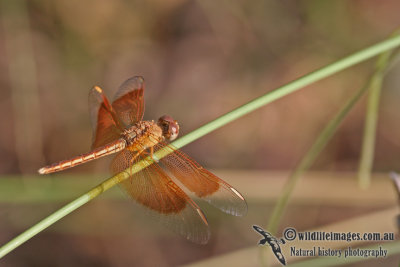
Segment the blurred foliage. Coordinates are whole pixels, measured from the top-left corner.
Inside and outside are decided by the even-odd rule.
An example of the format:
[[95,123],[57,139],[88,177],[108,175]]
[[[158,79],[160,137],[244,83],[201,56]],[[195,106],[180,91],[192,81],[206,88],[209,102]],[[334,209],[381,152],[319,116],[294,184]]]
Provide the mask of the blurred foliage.
[[[400,23],[396,10],[399,5],[395,0],[376,6],[373,1],[283,1],[279,2],[267,1],[111,1],[26,1],[26,13],[2,14],[3,29],[0,33],[0,52],[6,56],[0,58],[1,112],[9,114],[2,119],[3,130],[0,134],[0,173],[34,173],[39,166],[87,151],[90,147],[91,131],[87,109],[87,93],[95,83],[103,88],[110,97],[122,81],[133,75],[143,75],[147,81],[145,119],[156,119],[167,112],[180,122],[183,134],[228,111],[276,87],[372,43],[389,34]],[[371,71],[371,64],[366,63],[308,88],[233,123],[184,149],[207,166],[227,168],[287,169],[293,167],[329,118],[362,83]],[[24,146],[17,153],[14,141],[24,139],[22,132],[30,130],[16,127],[15,112],[23,108],[26,103],[13,95],[10,77],[10,59],[4,27],[17,16],[24,15],[29,23],[27,31],[17,26],[11,37],[17,38],[22,34],[30,35],[31,56],[34,60],[36,84],[39,104],[38,113],[26,112],[22,119],[41,128],[36,140],[43,142],[25,157]],[[398,95],[396,88],[398,67],[389,74],[383,91],[377,140],[376,170],[395,169],[397,152],[400,144],[397,137],[400,130],[396,123],[399,115],[395,108]],[[365,106],[359,105],[347,121],[314,167],[318,169],[343,170],[356,170],[360,148]],[[72,171],[83,172],[96,166],[102,170],[106,170],[105,164],[80,167]],[[22,72],[16,76],[23,80],[31,76]],[[21,171],[21,161],[27,162],[28,167]],[[8,1],[4,1],[3,6],[13,5]]]

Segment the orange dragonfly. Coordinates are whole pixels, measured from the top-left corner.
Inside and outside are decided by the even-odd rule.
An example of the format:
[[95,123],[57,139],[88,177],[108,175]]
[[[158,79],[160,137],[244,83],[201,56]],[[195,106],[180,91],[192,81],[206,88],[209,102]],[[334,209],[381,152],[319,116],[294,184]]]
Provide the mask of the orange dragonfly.
[[108,155],[117,153],[111,164],[111,169],[114,174],[127,170],[130,166],[143,160],[151,160],[154,152],[163,149],[169,150],[170,154],[148,166],[138,173],[130,174],[129,178],[120,183],[123,190],[152,216],[174,231],[179,233],[191,241],[203,244],[207,243],[210,235],[208,224],[206,217],[199,207],[170,177],[164,169],[198,198],[202,199],[226,213],[237,216],[243,216],[247,211],[247,205],[243,196],[233,187],[202,167],[195,161],[185,154],[166,142],[174,140],[179,132],[179,124],[169,116],[162,116],[157,122],[151,121],[142,121],[144,110],[144,79],[138,75],[127,80],[119,88],[111,105],[99,87],[92,88],[89,94],[89,105],[94,134],[91,152],[38,169],[39,174],[46,174],[64,170],[89,161]]

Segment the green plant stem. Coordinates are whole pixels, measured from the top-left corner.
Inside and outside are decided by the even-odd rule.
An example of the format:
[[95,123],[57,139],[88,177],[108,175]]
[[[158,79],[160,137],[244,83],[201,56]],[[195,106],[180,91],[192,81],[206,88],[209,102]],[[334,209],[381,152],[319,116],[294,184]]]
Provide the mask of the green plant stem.
[[283,191],[273,211],[266,229],[273,234],[275,234],[279,225],[281,218],[286,207],[290,197],[298,181],[301,176],[312,164],[316,158],[331,138],[337,129],[340,124],[354,105],[368,89],[368,86],[363,86],[342,108],[335,116],[325,127],[321,132],[306,154],[299,163],[289,177],[287,182],[283,189]]
[[[304,172],[311,167],[316,158],[326,145],[334,134],[341,123],[350,111],[368,89],[372,88],[379,80],[382,81],[384,71],[386,71],[390,64],[389,60],[392,50],[384,53],[378,58],[377,63],[378,68],[365,86],[364,86],[351,98],[321,132],[309,150],[300,162],[289,178],[287,183],[283,190],[283,192],[276,205],[271,215],[267,229],[272,233],[276,233],[278,227],[282,216],[288,204],[291,195],[299,179]],[[263,263],[265,258],[261,257]]]
[[367,90],[375,84],[377,80],[382,79],[382,70],[386,70],[386,68],[389,64],[389,58],[391,54],[391,51],[383,53],[379,58],[378,61],[380,68],[374,73],[365,86],[358,90],[354,96],[343,106],[335,116],[325,127],[318,136],[316,140],[297,166],[288,179],[288,181],[283,190],[283,192],[276,205],[271,215],[267,229],[271,233],[275,234],[279,225],[280,220],[287,205],[290,197],[299,179],[304,172],[311,167],[316,158],[334,134],[341,123],[346,116]]
[[[399,46],[400,44],[400,36],[395,36],[372,46],[355,53],[338,61],[302,77],[296,80],[274,90],[234,110],[201,127],[181,138],[173,143],[175,147],[179,148],[215,130],[232,121],[273,101],[298,90],[308,85],[377,55],[381,53]],[[129,177],[128,173],[134,174],[152,163],[148,160],[134,165],[126,172],[121,173],[108,179],[85,194],[44,219],[7,243],[0,248],[0,258],[48,227],[49,226],[83,205],[121,181]],[[167,151],[157,151],[156,157],[160,158],[168,153]]]
[[392,53],[388,52],[383,54],[377,62],[376,71],[369,90],[365,123],[363,138],[361,155],[358,174],[359,182],[360,187],[365,189],[370,185],[372,166],[373,166],[374,152],[379,107],[379,103],[383,80],[388,64],[391,54]]
[[[291,195],[299,179],[304,172],[311,167],[317,157],[327,144],[334,134],[343,120],[354,106],[368,89],[372,88],[377,82],[383,80],[383,74],[390,64],[389,60],[392,50],[384,53],[378,58],[377,63],[378,68],[374,73],[365,86],[358,90],[354,96],[343,106],[335,116],[325,127],[318,136],[316,140],[297,166],[290,176],[276,205],[275,206],[266,229],[273,234],[276,234],[280,221],[289,201]],[[261,249],[261,262],[266,262],[263,252],[266,249]]]
[[325,67],[319,69],[291,82],[272,91],[232,111],[227,113],[220,117],[204,125],[192,132],[174,142],[174,145],[179,148],[223,126],[228,123],[253,111],[271,102],[296,91],[315,82],[327,77],[347,68],[400,45],[400,35],[387,39],[387,40],[355,53]]

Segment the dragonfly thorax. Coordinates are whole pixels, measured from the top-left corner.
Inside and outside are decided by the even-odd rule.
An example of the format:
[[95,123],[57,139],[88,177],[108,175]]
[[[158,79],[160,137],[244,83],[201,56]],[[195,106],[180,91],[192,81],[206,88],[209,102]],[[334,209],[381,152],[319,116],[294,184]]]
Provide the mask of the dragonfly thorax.
[[134,151],[142,151],[146,149],[154,146],[160,142],[165,140],[170,141],[174,140],[177,136],[179,132],[179,124],[171,116],[165,115],[160,117],[156,124],[154,121],[140,121],[136,123],[132,126],[125,130],[122,134],[122,138],[125,140],[127,148]]
[[124,131],[122,134],[122,136],[126,142],[127,148],[136,151],[141,151],[148,148],[152,147],[157,144],[164,139],[163,136],[162,129],[153,121],[140,121]]

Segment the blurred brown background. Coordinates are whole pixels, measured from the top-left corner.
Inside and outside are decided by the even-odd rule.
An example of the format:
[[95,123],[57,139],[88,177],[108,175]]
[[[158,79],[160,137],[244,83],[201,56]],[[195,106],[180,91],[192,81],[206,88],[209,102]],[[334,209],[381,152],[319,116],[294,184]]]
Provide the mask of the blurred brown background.
[[[182,135],[263,94],[327,64],[384,39],[400,25],[400,1],[192,1],[188,0],[116,1],[99,0],[83,1],[0,1],[0,111],[2,115],[0,137],[0,175],[22,180],[21,187],[16,186],[1,205],[0,217],[3,222],[1,244],[37,221],[107,177],[109,158],[69,170],[67,175],[97,173],[87,184],[61,198],[62,191],[47,203],[24,200],[31,204],[17,205],[22,190],[30,190],[29,182],[49,179],[47,187],[61,177],[56,175],[51,178],[29,178],[39,167],[88,151],[91,143],[91,131],[87,103],[88,90],[94,85],[102,87],[110,98],[121,83],[132,75],[143,75],[146,81],[145,99],[146,103],[145,119],[155,119],[167,113],[179,121]],[[374,67],[374,61],[370,60],[274,102],[194,142],[183,149],[207,168],[214,169],[236,170],[259,171],[290,171],[308,149],[321,129],[350,96],[366,82]],[[248,225],[266,222],[272,202],[262,209],[263,216],[257,218],[258,212],[251,213],[252,199],[250,195],[249,206],[250,218],[235,225],[236,218],[215,219],[213,227],[231,224],[246,237],[217,246],[213,240],[209,246],[200,248],[171,235],[161,241],[156,238],[143,246],[152,230],[119,225],[129,225],[135,216],[122,199],[118,206],[121,212],[117,217],[129,209],[129,219],[111,219],[110,206],[116,214],[114,202],[106,199],[88,205],[58,224],[56,233],[43,233],[9,256],[8,264],[22,266],[28,262],[35,266],[69,266],[73,265],[121,266],[138,265],[180,265],[256,244],[257,240]],[[380,106],[374,170],[380,172],[398,170],[400,145],[399,78],[400,68],[399,64],[386,76]],[[342,125],[335,136],[313,166],[314,171],[355,171],[358,166],[365,113],[365,97]],[[90,213],[98,212],[98,220],[107,220],[101,225],[106,229],[113,223],[117,229],[124,229],[134,236],[139,230],[143,240],[135,242],[130,239],[100,237],[96,234],[107,230],[97,229],[91,234],[83,230],[63,230],[62,223],[80,224],[72,218],[92,226]],[[49,255],[48,250],[59,246],[69,255],[67,263],[62,256]],[[134,251],[147,244],[150,250],[145,255]],[[302,225],[307,228],[319,224],[316,220]],[[125,241],[132,249],[118,249]],[[121,258],[116,253],[121,250],[129,251]],[[351,208],[339,214],[352,214],[355,209]],[[33,247],[37,250],[33,255],[29,252]],[[46,187],[36,186],[39,192]],[[393,202],[386,201],[379,208]],[[294,225],[296,218],[288,222]],[[247,183],[237,178],[238,183]],[[230,182],[229,176],[222,177]]]

